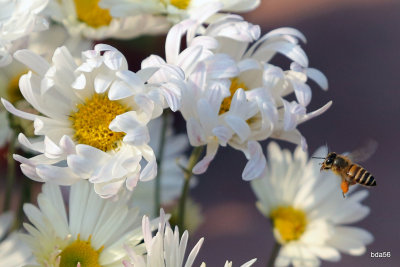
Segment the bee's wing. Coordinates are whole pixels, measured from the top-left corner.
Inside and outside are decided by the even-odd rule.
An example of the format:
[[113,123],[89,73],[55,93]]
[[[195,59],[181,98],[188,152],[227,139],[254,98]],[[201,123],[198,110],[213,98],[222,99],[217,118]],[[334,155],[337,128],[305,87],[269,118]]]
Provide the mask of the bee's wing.
[[377,149],[378,145],[377,141],[370,139],[364,144],[364,145],[353,151],[347,155],[352,161],[356,162],[360,162],[365,161],[371,157],[375,152]]

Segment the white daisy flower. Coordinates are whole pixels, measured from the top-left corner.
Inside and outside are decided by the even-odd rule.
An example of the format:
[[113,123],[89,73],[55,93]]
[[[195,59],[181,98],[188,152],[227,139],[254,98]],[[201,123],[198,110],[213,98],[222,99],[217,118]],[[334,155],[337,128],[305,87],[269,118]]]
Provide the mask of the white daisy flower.
[[[340,252],[352,255],[361,255],[365,253],[367,245],[373,241],[373,236],[368,232],[357,227],[347,225],[361,220],[369,214],[369,208],[359,203],[369,194],[365,190],[354,192],[346,198],[341,197],[340,180],[331,173],[321,172],[318,160],[308,160],[307,153],[297,148],[293,155],[287,150],[281,150],[276,143],[271,143],[268,147],[268,167],[262,178],[253,180],[251,185],[258,199],[257,206],[260,211],[272,221],[274,236],[281,247],[275,266],[317,266],[321,264],[320,259],[337,262],[341,259]],[[324,155],[328,153],[325,146],[316,151],[314,155]]]
[[147,1],[129,0],[101,0],[99,5],[105,8],[109,8],[112,15],[116,17],[123,17],[130,16],[141,12],[160,15],[166,15],[171,23],[177,23],[185,19],[198,16],[200,10],[212,5],[220,5],[221,11],[230,12],[246,12],[255,9],[260,4],[260,0],[151,0]]
[[[51,25],[51,27],[46,31],[32,33],[26,40],[26,48],[45,58],[48,61],[50,61],[56,49],[57,48],[63,45],[67,47],[71,53],[76,58],[80,58],[81,52],[90,49],[93,44],[89,41],[77,38],[71,38],[64,28],[58,25]],[[9,99],[12,104],[24,98],[19,90],[19,80],[22,75],[28,72],[28,67],[18,61],[14,61],[6,67],[0,68],[0,96],[4,98]]]
[[[51,25],[51,27],[46,31],[32,33],[26,41],[26,48],[42,56],[48,60],[50,60],[56,48],[64,44],[71,52],[74,57],[80,57],[80,53],[84,50],[91,48],[91,42],[76,38],[71,38],[63,27],[58,25]],[[0,97],[5,98],[22,110],[28,112],[34,112],[33,108],[26,102],[19,89],[19,80],[22,75],[28,72],[27,66],[15,60],[6,67],[0,68]],[[13,120],[13,124],[21,127],[24,133],[29,136],[33,136],[33,122],[14,117]],[[10,126],[8,120],[5,119],[3,108],[1,106],[2,120],[0,125],[6,125],[1,130],[3,135]],[[0,141],[0,147],[8,142],[8,138],[4,143]]]
[[[189,145],[187,137],[185,134],[173,135],[171,122],[170,124],[169,122],[165,143],[163,159],[160,167],[161,169],[161,200],[161,204],[165,206],[170,205],[179,197],[184,183],[183,173],[178,163],[186,160],[184,153],[188,149]],[[155,181],[154,179],[150,181],[138,184],[132,197],[132,202],[135,206],[140,207],[142,213],[148,215],[153,214],[154,210],[155,192]],[[152,147],[157,156],[160,142],[160,133],[162,130],[162,118],[158,118],[151,121],[148,125],[150,137],[150,141],[149,146]]]
[[[28,233],[22,235],[23,240],[30,246],[36,261],[41,266],[55,267],[64,266],[89,266],[93,267],[100,266],[122,266],[121,261],[127,258],[127,253],[123,246],[127,244],[133,247],[138,254],[143,249],[136,247],[143,239],[141,229],[138,209],[128,207],[129,196],[125,195],[114,201],[103,199],[98,196],[87,181],[81,181],[71,186],[68,204],[68,210],[64,203],[60,187],[54,184],[45,183],[42,188],[42,192],[38,197],[38,208],[31,204],[24,204],[24,212],[32,224],[25,223],[24,226]],[[158,219],[148,224],[156,226]]]
[[15,232],[8,233],[11,227],[14,220],[14,216],[11,212],[7,212],[0,215],[0,266],[17,267],[24,266],[32,261],[32,254],[30,251],[28,246],[20,239],[19,235]]
[[[34,121],[35,135],[44,136],[44,141],[32,143],[22,134],[19,135],[19,142],[40,155],[29,159],[15,154],[15,159],[21,163],[21,169],[25,175],[36,181],[50,181],[62,185],[70,185],[82,179],[87,179],[94,184],[96,192],[103,197],[110,197],[116,194],[124,184],[129,190],[133,190],[139,180],[143,181],[153,179],[158,171],[154,152],[148,144],[149,138],[147,123],[152,119],[160,115],[166,105],[159,85],[145,83],[157,68],[143,69],[136,73],[129,71],[126,59],[119,51],[107,45],[99,44],[92,50],[82,53],[82,64],[77,65],[68,50],[64,46],[55,51],[51,64],[31,51],[19,50],[14,56],[33,70],[20,78],[19,87],[26,100],[43,115],[36,115],[17,110],[11,103],[4,99],[2,101],[7,110],[17,116]],[[143,159],[148,164],[140,164]]]
[[[46,60],[50,61],[56,49],[57,48],[63,45],[67,47],[71,53],[76,58],[80,58],[81,52],[90,49],[93,44],[89,41],[78,38],[71,38],[63,26],[57,25],[51,25],[49,29],[46,31],[37,32],[30,34],[26,41],[26,48],[45,58]],[[1,97],[9,97],[12,103],[13,103],[22,98],[23,98],[18,88],[19,77],[28,72],[28,67],[17,61],[13,61],[12,64],[0,69],[0,93]]]
[[38,14],[46,7],[48,0],[33,0],[29,1],[17,0],[0,0],[0,67],[11,63],[12,59],[10,53],[12,53],[22,46],[23,48],[25,40],[22,38],[29,35],[30,33],[47,29],[48,25],[47,21]]
[[107,38],[131,38],[146,34],[157,34],[168,30],[169,24],[164,16],[155,16],[151,14],[146,14],[138,12],[125,18],[118,18],[110,14],[109,10],[99,6],[99,0],[49,0],[49,5],[46,12],[52,19],[64,25],[73,36],[83,36],[89,39],[99,40]]
[[[311,98],[311,90],[305,83],[308,75],[319,83],[324,88],[328,87],[325,76],[317,70],[308,68],[308,60],[304,52],[298,44],[298,39],[304,39],[303,35],[295,29],[284,28],[273,31],[260,38],[260,29],[235,15],[227,15],[211,24],[206,29],[201,25],[204,20],[219,10],[217,6],[203,10],[200,20],[186,20],[170,29],[166,42],[166,61],[159,57],[151,56],[143,62],[143,66],[149,67],[162,66],[167,63],[180,67],[185,73],[186,83],[180,85],[182,97],[180,111],[186,120],[189,139],[192,146],[207,146],[206,156],[194,167],[193,172],[197,174],[203,173],[214,158],[219,147],[229,145],[244,152],[249,161],[242,174],[243,180],[250,180],[260,176],[265,166],[265,159],[258,141],[272,137],[282,139],[306,146],[305,140],[295,127],[299,124],[321,114],[330,107],[331,101],[316,111],[306,114],[306,108]],[[283,71],[267,62],[278,52],[294,61],[293,70]],[[169,74],[160,72],[150,78],[155,82],[165,81]],[[181,52],[181,38],[186,33],[188,47]],[[290,103],[283,98],[294,92],[298,100]]]
[[[165,219],[164,211],[161,209],[160,220],[157,233],[152,237],[152,231],[148,217],[144,215],[142,222],[142,228],[146,250],[145,255],[141,255],[135,252],[130,246],[125,246],[130,259],[123,261],[125,267],[186,267],[192,267],[205,238],[201,238],[193,248],[185,260],[185,256],[189,235],[186,230],[180,238],[178,227],[173,230]],[[256,260],[254,259],[245,264],[241,267],[247,267],[252,265]],[[232,267],[231,263],[227,261],[224,267]],[[200,267],[205,267],[204,262]]]

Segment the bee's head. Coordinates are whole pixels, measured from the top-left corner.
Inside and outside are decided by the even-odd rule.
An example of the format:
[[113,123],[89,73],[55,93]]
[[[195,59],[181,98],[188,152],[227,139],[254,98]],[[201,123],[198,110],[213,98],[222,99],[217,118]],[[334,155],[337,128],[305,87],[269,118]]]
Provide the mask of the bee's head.
[[326,170],[332,168],[333,163],[337,155],[336,153],[332,152],[330,153],[329,153],[325,159],[325,160],[322,164],[320,171],[321,169],[321,171],[325,169]]

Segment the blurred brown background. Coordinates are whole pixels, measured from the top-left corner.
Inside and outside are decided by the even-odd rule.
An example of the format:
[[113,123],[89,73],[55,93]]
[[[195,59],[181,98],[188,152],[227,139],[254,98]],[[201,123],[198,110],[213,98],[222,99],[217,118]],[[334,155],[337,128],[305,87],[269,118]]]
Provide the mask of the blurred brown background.
[[[378,186],[370,191],[370,196],[363,202],[372,209],[368,217],[356,225],[368,230],[374,235],[375,240],[367,249],[367,253],[358,257],[344,255],[339,263],[323,262],[322,266],[400,266],[400,211],[399,207],[400,193],[399,143],[400,123],[400,74],[400,1],[374,0],[263,0],[261,6],[255,11],[245,15],[246,19],[261,26],[264,33],[278,27],[288,26],[296,28],[305,34],[309,43],[303,46],[309,57],[311,66],[320,69],[328,77],[330,88],[328,92],[324,92],[313,84],[313,98],[308,110],[313,110],[332,99],[334,104],[327,113],[298,127],[308,141],[310,153],[327,142],[331,150],[339,152],[349,151],[362,144],[365,139],[372,138],[379,142],[379,148],[372,158],[362,164],[376,177]],[[198,257],[207,261],[207,266],[223,266],[225,259],[234,260],[234,266],[240,266],[246,259],[259,258],[255,266],[265,266],[272,247],[272,235],[269,223],[254,207],[255,198],[248,183],[241,180],[241,172],[245,164],[244,155],[232,149],[221,149],[215,161],[211,164],[208,172],[200,178],[198,187],[192,192],[196,200],[202,203],[205,217],[205,222],[192,240],[205,236],[205,242]],[[370,258],[370,252],[384,252],[391,252],[391,258]],[[293,149],[291,144],[279,143],[283,146]]]

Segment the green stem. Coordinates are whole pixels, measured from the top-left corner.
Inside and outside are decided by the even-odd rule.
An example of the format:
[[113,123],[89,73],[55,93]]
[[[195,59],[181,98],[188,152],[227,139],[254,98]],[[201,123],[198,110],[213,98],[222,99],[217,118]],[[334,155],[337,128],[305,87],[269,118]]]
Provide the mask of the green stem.
[[269,260],[267,264],[267,267],[274,267],[275,261],[277,257],[279,254],[279,253],[281,246],[278,242],[277,243],[276,240],[273,248],[271,252],[271,254]]
[[30,202],[31,198],[32,185],[33,185],[32,181],[29,179],[23,179],[23,181],[21,191],[21,195],[19,207],[17,216],[14,225],[15,229],[20,229],[20,228],[22,225],[24,217],[23,207],[24,203],[29,202]]
[[156,178],[155,183],[155,197],[154,216],[158,216],[160,211],[161,205],[161,183],[162,167],[162,163],[164,152],[166,137],[167,128],[168,124],[169,112],[165,111],[162,117],[162,126],[160,136],[160,140],[158,149],[157,160],[157,167],[158,169]]
[[178,222],[177,224],[182,233],[184,229],[185,211],[186,200],[187,200],[189,190],[190,180],[193,175],[192,171],[194,166],[195,166],[199,159],[203,151],[204,147],[200,146],[201,147],[196,147],[192,150],[186,170],[184,170],[184,177],[185,181],[179,202],[178,213]]
[[13,154],[15,153],[15,144],[17,139],[17,135],[13,132],[12,131],[11,139],[9,143],[7,157],[7,177],[5,195],[5,200],[3,208],[3,211],[6,211],[10,209],[11,203],[12,193],[15,181],[16,170],[15,161],[13,158]]

